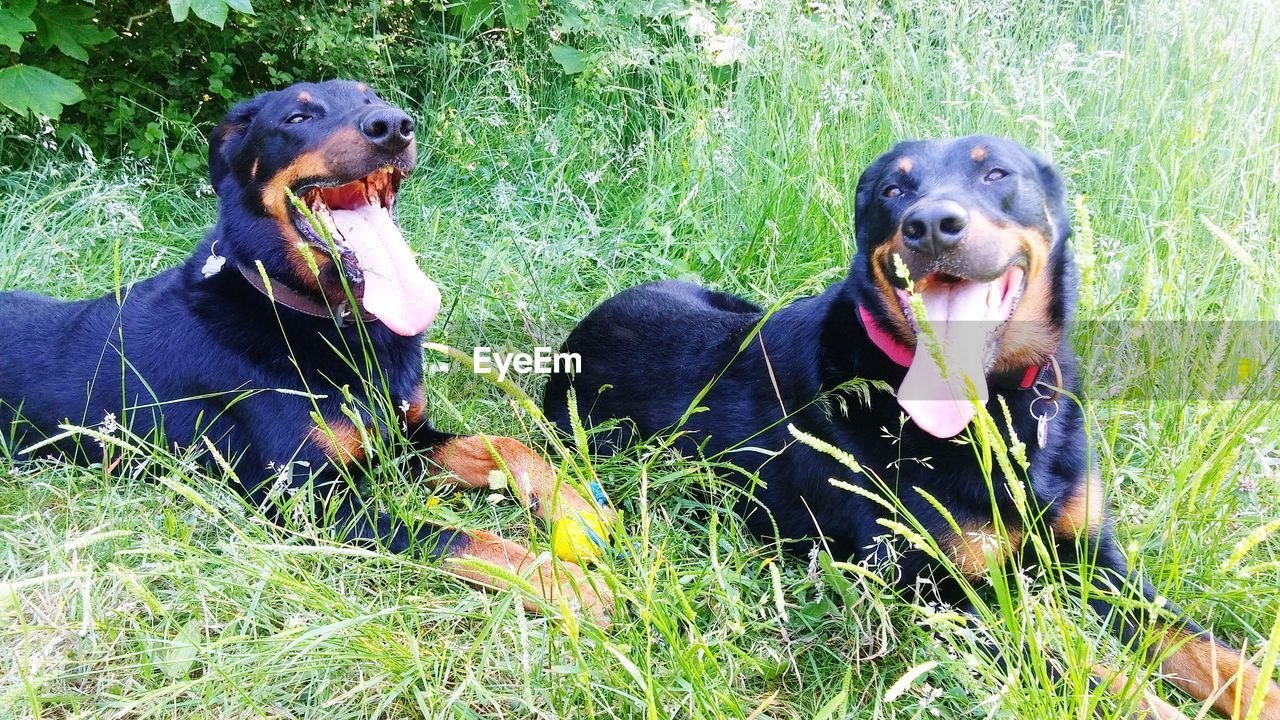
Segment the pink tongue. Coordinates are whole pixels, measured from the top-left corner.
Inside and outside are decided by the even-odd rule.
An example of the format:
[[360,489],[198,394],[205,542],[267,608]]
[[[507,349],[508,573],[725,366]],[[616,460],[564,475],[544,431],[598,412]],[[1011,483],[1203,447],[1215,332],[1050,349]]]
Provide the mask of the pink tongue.
[[957,435],[967,426],[977,412],[968,388],[971,382],[978,401],[985,404],[989,396],[985,377],[990,334],[998,325],[1005,284],[1002,278],[990,283],[967,281],[956,283],[931,283],[921,294],[927,317],[937,342],[936,347],[923,328],[917,337],[917,347],[911,364],[897,394],[900,405],[921,429],[936,437],[947,438]]
[[412,251],[386,209],[364,204],[355,209],[332,209],[331,215],[346,244],[355,254],[363,271],[364,281],[363,306],[394,332],[403,336],[413,336],[422,333],[431,325],[441,306],[439,289],[417,266]]

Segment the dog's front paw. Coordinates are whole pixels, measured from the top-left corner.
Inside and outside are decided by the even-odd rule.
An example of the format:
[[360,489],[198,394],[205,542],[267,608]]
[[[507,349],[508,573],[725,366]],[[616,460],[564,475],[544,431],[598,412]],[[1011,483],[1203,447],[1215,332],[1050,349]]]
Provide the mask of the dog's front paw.
[[610,625],[614,610],[614,598],[602,578],[592,576],[580,566],[572,562],[547,560],[535,572],[531,580],[545,602],[572,613],[584,616],[602,628]]

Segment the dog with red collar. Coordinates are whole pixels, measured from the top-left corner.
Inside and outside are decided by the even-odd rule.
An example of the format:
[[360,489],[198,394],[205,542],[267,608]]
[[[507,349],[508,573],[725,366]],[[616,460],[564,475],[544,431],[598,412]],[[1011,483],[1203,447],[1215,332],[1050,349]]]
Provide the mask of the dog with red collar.
[[[578,374],[553,376],[543,398],[547,415],[568,430],[570,396],[597,452],[611,452],[643,438],[672,434],[671,445],[685,454],[713,459],[726,477],[748,490],[736,508],[752,532],[804,551],[818,543],[838,559],[877,563],[904,589],[927,577],[945,601],[965,605],[956,575],[982,580],[991,550],[972,538],[981,535],[1007,538],[997,557],[1013,555],[1020,540],[1039,533],[1066,562],[1089,558],[1099,590],[1090,602],[1127,643],[1149,627],[1162,639],[1153,647],[1171,681],[1229,716],[1265,690],[1260,719],[1280,720],[1280,687],[1175,608],[1154,612],[1155,588],[1133,575],[1114,538],[1082,411],[1067,396],[1080,396],[1077,363],[1067,340],[1077,281],[1068,242],[1071,231],[1063,180],[1051,164],[1006,138],[975,136],[900,144],[876,159],[861,175],[856,192],[856,255],[846,279],[820,294],[769,312],[745,300],[684,282],[658,282],[629,289],[598,306],[572,331],[563,348],[582,357]],[[1019,512],[1009,476],[991,467],[989,484],[973,444],[954,440],[969,433],[982,406],[1006,441],[1026,444],[1028,507]],[[951,572],[940,572],[941,560],[886,534],[890,506],[907,510],[950,558]],[[796,439],[789,425],[853,456],[862,473]],[[1159,717],[1183,717],[1177,710],[1150,696],[1146,709]]]

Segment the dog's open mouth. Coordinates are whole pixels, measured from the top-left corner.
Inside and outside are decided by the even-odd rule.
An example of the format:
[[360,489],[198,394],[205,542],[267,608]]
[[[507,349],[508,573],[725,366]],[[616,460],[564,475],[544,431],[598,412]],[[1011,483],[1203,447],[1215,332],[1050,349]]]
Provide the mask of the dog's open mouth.
[[[404,176],[403,172],[391,166],[386,166],[351,182],[335,185],[319,185],[312,183],[305,186],[297,194],[319,222],[323,223],[329,234],[342,250],[345,245],[345,239],[335,223],[333,212],[355,210],[367,206],[379,208],[394,220],[393,210],[400,184]],[[296,208],[292,208],[294,221],[304,239],[328,251],[327,243],[317,231]]]
[[440,293],[435,285],[419,268],[394,216],[396,195],[404,175],[399,169],[387,166],[351,182],[332,185],[310,183],[294,191],[332,240],[332,249],[318,228],[314,227],[304,214],[290,204],[290,212],[300,235],[308,242],[321,248],[341,263],[354,263],[356,267],[345,268],[346,276],[360,279],[356,291],[364,308],[396,333],[407,336],[418,335],[430,326],[440,308]]
[[972,398],[984,404],[989,397],[985,375],[995,363],[1001,339],[1016,309],[1026,285],[1026,271],[1021,263],[1014,263],[993,280],[968,279],[939,272],[932,273],[916,283],[916,291],[927,319],[928,330],[922,329],[909,295],[904,289],[897,292],[904,313],[916,334],[916,351],[906,376],[898,390],[898,402],[919,427],[937,437],[953,437],[964,429],[976,413]]
[[[1025,289],[1025,269],[1022,262],[1014,262],[997,278],[988,281],[969,279],[942,272],[933,272],[915,284],[915,292],[924,298],[939,297],[959,298],[971,315],[977,307],[968,308],[967,303],[982,302],[984,320],[999,322],[993,330],[999,336],[1014,313]],[[913,331],[919,334],[920,328],[911,306],[910,295],[906,290],[897,289],[899,302],[905,316]],[[954,304],[950,303],[937,309],[946,317],[940,315],[935,319],[929,309],[931,303],[926,301],[925,307],[931,323],[948,321]]]

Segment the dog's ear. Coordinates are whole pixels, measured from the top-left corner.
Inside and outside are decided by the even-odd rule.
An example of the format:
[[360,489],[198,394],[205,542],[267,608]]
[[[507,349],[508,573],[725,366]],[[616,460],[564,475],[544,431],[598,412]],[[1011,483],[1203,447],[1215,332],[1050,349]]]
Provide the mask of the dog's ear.
[[1061,173],[1054,165],[1038,154],[1030,153],[1037,170],[1040,182],[1045,194],[1046,209],[1057,231],[1057,235],[1054,239],[1055,243],[1065,240],[1071,231],[1069,210],[1067,206],[1065,182]]
[[231,161],[248,131],[249,126],[266,101],[266,96],[262,95],[250,100],[239,104],[232,108],[225,117],[212,131],[209,140],[209,168],[211,184],[216,192],[224,179],[232,172]]

